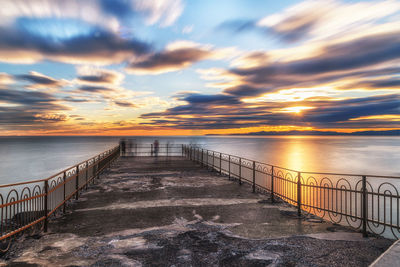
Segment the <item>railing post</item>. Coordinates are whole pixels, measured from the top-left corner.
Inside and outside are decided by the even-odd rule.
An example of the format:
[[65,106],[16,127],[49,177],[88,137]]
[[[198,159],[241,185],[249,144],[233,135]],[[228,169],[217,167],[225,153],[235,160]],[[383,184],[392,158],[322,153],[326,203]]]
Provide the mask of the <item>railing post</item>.
[[252,172],[253,170],[253,175],[252,188],[254,194],[255,192],[256,187],[255,180],[255,164],[256,166],[255,161],[253,161],[253,167]]
[[86,167],[85,176],[86,184],[85,188],[87,191],[88,187],[88,174],[89,164],[87,160],[86,162]]
[[212,155],[213,159],[212,164],[212,171],[214,171],[215,161],[215,154],[213,150]]
[[181,148],[181,155],[183,158],[184,154],[184,146],[182,143]]
[[76,168],[76,182],[75,187],[76,191],[75,195],[75,199],[78,200],[78,196],[79,182],[79,164]]
[[201,149],[201,165],[204,166],[204,159],[203,161],[204,155],[204,151],[205,150]]
[[207,148],[206,155],[206,163],[207,171],[209,168],[209,159],[208,161],[209,157],[209,151]]
[[64,199],[63,208],[63,213],[67,212],[66,211],[66,172],[64,172],[63,175],[63,201]]
[[166,149],[167,159],[169,156],[169,145],[167,142]]
[[231,176],[231,157],[229,154],[228,159],[228,180],[230,180]]
[[47,232],[48,228],[48,180],[45,180],[44,183],[45,194],[44,197],[44,213],[45,211],[44,217],[45,215],[44,224],[44,232]]
[[242,170],[241,166],[242,168],[241,164],[242,166],[241,162],[241,158],[239,158],[239,185],[242,185],[241,176],[241,168]]
[[366,181],[366,176],[362,176],[362,231],[363,237],[368,237],[367,231],[367,227],[368,213],[367,214],[368,206],[368,201]]
[[151,144],[151,157],[153,157],[153,144]]
[[222,175],[222,153],[220,153],[219,162],[219,174]]
[[100,179],[99,162],[100,158],[99,156],[97,159],[96,169],[97,179]]
[[96,158],[94,158],[93,161],[93,184],[95,183],[96,173],[97,175],[96,171],[97,173],[96,168],[97,170]]
[[272,166],[271,169],[271,201],[273,204],[274,200],[274,166]]
[[201,159],[201,150],[202,149],[198,148],[198,161],[201,165],[202,164]]
[[297,211],[299,218],[301,215],[301,174],[302,173],[298,172],[297,187]]

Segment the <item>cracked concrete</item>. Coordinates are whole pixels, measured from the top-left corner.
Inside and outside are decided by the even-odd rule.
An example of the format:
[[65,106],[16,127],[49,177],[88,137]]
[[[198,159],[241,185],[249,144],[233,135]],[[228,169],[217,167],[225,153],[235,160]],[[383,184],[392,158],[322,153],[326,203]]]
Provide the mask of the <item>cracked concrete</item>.
[[251,186],[238,184],[182,158],[120,158],[113,167],[75,201],[69,205],[67,214],[51,219],[49,226],[49,232],[34,236],[26,235],[14,242],[9,252],[4,256],[0,265],[17,266],[367,266],[392,244],[392,241],[379,237],[364,239],[361,234],[344,227],[325,222],[311,216],[300,218],[294,216],[297,210],[284,203],[269,203],[267,194],[251,193]]

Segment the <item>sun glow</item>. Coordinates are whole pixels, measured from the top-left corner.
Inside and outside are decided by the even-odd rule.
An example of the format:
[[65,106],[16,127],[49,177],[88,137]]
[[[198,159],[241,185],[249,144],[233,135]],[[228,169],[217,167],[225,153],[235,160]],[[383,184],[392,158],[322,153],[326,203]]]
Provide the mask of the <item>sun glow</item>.
[[394,121],[400,121],[400,115],[394,114],[390,114],[386,115],[380,115],[364,116],[356,118],[355,118],[349,119],[353,121],[368,120],[377,120]]
[[302,106],[295,106],[291,107],[288,107],[281,110],[282,112],[286,112],[295,113],[300,115],[303,110],[308,110],[313,109],[316,107]]
[[311,98],[315,99],[318,97],[328,97],[333,95],[336,93],[334,89],[330,87],[326,86],[327,87],[303,88],[297,88],[285,89],[272,93],[268,93],[256,98],[246,98],[241,100],[246,103],[269,102],[293,102],[302,101]]

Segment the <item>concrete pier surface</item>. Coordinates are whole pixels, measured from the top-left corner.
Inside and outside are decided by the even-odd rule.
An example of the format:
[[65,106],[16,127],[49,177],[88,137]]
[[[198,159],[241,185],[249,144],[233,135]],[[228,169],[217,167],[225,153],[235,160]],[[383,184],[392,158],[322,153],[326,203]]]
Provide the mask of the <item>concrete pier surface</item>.
[[186,159],[178,157],[137,157],[122,157],[87,190],[81,194],[79,200],[70,203],[65,215],[60,214],[49,222],[49,232],[31,236],[27,235],[15,241],[12,247],[0,263],[9,266],[367,266],[371,263],[391,245],[393,241],[377,237],[363,238],[361,234],[344,227],[325,222],[311,216],[297,217],[296,210],[283,202],[271,203],[266,194],[252,193],[249,185],[241,185]]

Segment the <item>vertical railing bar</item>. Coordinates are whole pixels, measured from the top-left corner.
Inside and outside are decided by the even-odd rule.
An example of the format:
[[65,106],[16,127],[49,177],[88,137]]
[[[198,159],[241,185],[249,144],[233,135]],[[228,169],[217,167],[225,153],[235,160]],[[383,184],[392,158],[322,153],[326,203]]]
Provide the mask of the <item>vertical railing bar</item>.
[[242,162],[241,164],[242,159],[240,157],[239,159],[239,185],[242,185],[241,177],[241,173],[242,167],[241,169],[242,166]]
[[63,199],[64,201],[63,206],[63,213],[67,212],[66,211],[66,173],[64,170],[63,177]]
[[272,166],[271,169],[271,201],[273,204],[274,200],[274,166]]
[[366,177],[367,176],[362,176],[362,231],[363,237],[368,237],[367,228],[367,208],[368,210],[367,196]]
[[85,176],[86,184],[85,188],[87,191],[88,187],[88,175],[89,163],[90,162],[86,161],[86,169]]
[[45,215],[44,224],[44,232],[47,232],[48,228],[48,180],[45,180],[44,183],[44,188],[45,192],[44,199],[44,217]]
[[215,159],[214,161],[215,157],[215,154],[213,150],[212,155],[212,159],[213,157],[212,164],[212,171],[214,171],[215,165]]
[[253,173],[252,190],[254,194],[255,192],[256,187],[255,184],[255,164],[256,166],[255,161],[253,161],[253,167],[252,169]]
[[228,180],[230,180],[231,176],[231,157],[229,154],[228,159]]
[[220,166],[219,171],[220,176],[222,173],[222,153],[218,153],[220,154],[219,161],[219,168]]
[[301,173],[299,172],[298,171],[297,187],[297,213],[300,218],[301,215]]
[[78,200],[78,196],[79,184],[79,163],[76,168],[76,181],[75,188],[76,190],[75,199]]
[[97,179],[100,179],[100,174],[99,165],[100,157],[97,157],[97,161],[96,170]]

